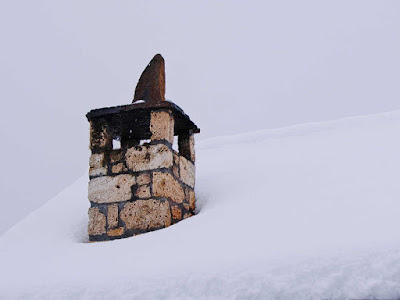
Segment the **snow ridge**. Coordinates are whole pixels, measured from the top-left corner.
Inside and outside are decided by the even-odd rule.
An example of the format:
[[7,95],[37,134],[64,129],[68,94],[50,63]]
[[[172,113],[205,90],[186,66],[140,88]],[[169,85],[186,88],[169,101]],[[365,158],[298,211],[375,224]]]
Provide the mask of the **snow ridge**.
[[325,133],[330,131],[347,130],[354,128],[363,128],[371,126],[377,122],[381,125],[398,122],[400,118],[400,110],[396,110],[394,111],[352,117],[348,117],[334,120],[319,122],[311,122],[299,124],[273,129],[265,129],[225,136],[219,136],[200,140],[197,144],[198,150],[214,149],[230,145],[237,144],[260,142],[270,139],[275,139],[306,136],[313,134]]

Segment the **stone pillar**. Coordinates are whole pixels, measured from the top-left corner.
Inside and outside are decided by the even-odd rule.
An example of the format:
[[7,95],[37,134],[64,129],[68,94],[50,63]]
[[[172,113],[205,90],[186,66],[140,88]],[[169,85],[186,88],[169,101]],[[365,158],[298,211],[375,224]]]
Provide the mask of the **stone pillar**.
[[192,161],[193,162],[195,162],[195,150],[194,135],[192,131],[187,132],[189,133],[184,134],[180,134],[178,137],[178,145],[179,153],[186,158]]
[[111,129],[109,125],[105,120],[99,120],[95,122],[93,121],[90,122],[90,148],[93,154],[94,153],[110,150],[112,149],[112,145],[113,137]]
[[151,112],[150,123],[151,141],[164,140],[168,142],[172,145],[174,140],[174,119],[171,110],[160,110]]

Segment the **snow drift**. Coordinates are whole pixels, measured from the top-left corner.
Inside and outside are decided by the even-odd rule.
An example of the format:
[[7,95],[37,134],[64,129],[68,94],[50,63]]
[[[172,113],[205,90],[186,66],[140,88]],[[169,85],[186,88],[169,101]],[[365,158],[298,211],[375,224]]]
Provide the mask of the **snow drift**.
[[198,214],[169,228],[126,239],[99,243],[87,243],[87,175],[83,176],[74,184],[11,229],[0,238],[0,295],[5,298],[68,298],[107,299],[111,298],[140,299],[314,299],[391,298],[400,297],[400,220],[398,213],[400,206],[400,110],[389,113],[294,126],[275,130],[267,130],[232,136],[213,138],[199,142],[197,146],[197,174],[196,193],[198,201]]

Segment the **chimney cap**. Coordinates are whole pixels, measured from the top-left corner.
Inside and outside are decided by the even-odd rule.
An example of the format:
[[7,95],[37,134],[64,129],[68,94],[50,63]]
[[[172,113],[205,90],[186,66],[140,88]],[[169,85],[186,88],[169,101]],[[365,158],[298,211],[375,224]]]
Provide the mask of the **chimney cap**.
[[132,103],[133,103],[139,100],[155,103],[162,101],[165,101],[165,63],[164,59],[160,54],[156,54],[150,62],[142,73],[138,82],[135,89],[134,97]]
[[[200,130],[194,122],[190,120],[189,116],[185,114],[183,110],[179,106],[172,102],[168,101],[162,101],[157,103],[149,102],[145,102],[134,104],[125,105],[96,109],[92,110],[86,114],[88,121],[96,121],[94,120],[105,118],[105,119],[110,118],[124,120],[138,117],[143,119],[143,116],[148,115],[149,116],[151,111],[167,109],[171,110],[173,114],[175,121],[175,130],[174,128],[175,135],[179,135],[181,133],[186,133],[190,131],[194,133],[200,133]],[[121,116],[124,117],[117,118]]]
[[96,109],[92,110],[85,115],[89,121],[95,121],[99,119],[105,119],[112,123],[121,129],[125,127],[123,122],[127,121],[139,131],[146,131],[142,128],[144,123],[140,126],[136,119],[142,119],[149,120],[151,111],[163,109],[168,109],[172,111],[175,121],[175,127],[174,129],[175,135],[188,132],[199,133],[200,129],[194,124],[181,108],[172,102],[165,100],[165,65],[163,57],[157,53],[153,58],[143,72],[136,87],[133,102],[132,104]]

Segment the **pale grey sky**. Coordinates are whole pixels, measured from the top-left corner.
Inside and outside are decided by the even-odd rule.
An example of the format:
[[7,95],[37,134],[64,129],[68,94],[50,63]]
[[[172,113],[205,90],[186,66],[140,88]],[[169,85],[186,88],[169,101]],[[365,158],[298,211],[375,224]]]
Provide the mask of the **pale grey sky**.
[[43,203],[86,171],[88,166],[88,124],[84,116],[89,109],[130,103],[136,83],[141,73],[154,54],[161,53],[166,61],[167,97],[183,108],[203,131],[198,139],[259,129],[279,127],[297,123],[327,120],[348,116],[400,109],[399,99],[400,93],[400,1],[371,1],[170,1],[3,1],[0,5],[1,67],[0,71],[2,116],[0,120],[1,152],[3,170],[0,180],[1,204],[0,233]]

